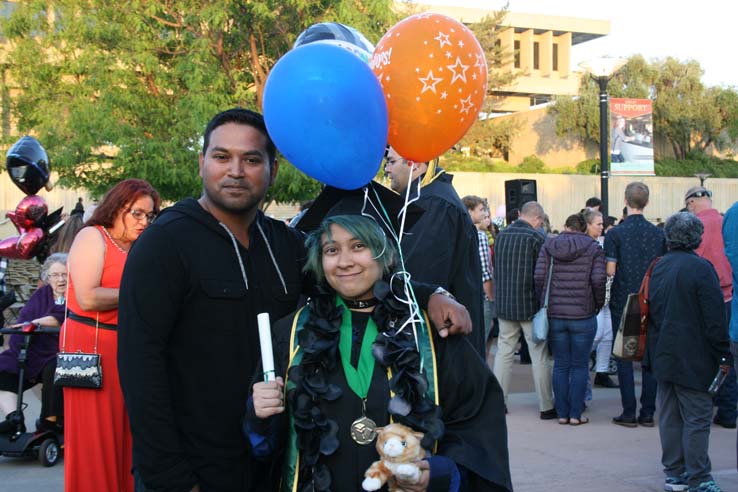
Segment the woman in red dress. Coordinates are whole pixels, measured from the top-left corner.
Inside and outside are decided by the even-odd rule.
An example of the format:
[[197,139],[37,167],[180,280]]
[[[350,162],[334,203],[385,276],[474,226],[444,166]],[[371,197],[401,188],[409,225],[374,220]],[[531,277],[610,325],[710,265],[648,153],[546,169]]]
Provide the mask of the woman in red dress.
[[65,432],[65,492],[130,492],[134,491],[132,473],[132,449],[129,423],[119,382],[117,364],[117,341],[118,295],[120,282],[128,251],[133,243],[159,212],[160,196],[148,182],[137,179],[128,179],[113,187],[98,205],[85,227],[77,234],[69,254],[68,262],[70,275],[67,299],[68,313],[60,339],[62,351],[98,352],[101,357],[103,382],[102,389],[64,388]]

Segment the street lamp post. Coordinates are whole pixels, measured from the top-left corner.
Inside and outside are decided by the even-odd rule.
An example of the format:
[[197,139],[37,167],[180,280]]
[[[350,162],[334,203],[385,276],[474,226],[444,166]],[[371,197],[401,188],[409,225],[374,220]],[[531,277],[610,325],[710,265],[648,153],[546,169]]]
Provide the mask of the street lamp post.
[[607,86],[613,74],[628,61],[622,58],[602,57],[597,59],[580,63],[579,66],[588,73],[599,85],[600,136],[601,186],[600,196],[602,203],[600,210],[605,218],[608,216],[608,194],[610,170],[609,167],[609,132],[608,101]]
[[702,172],[704,173],[697,173],[693,175],[698,178],[700,181],[700,186],[704,186],[704,182],[707,178],[711,176],[711,174],[710,173],[706,173]]

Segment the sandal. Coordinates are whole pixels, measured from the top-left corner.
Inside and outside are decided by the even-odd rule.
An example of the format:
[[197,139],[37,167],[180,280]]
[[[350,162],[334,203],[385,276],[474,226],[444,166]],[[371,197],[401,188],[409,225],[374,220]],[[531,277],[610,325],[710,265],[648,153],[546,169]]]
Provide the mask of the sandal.
[[565,425],[569,424],[569,419],[567,418],[560,418],[559,417],[558,422],[561,425]]
[[569,424],[569,425],[576,426],[583,425],[589,423],[589,418],[582,416],[582,417],[578,419],[574,418],[570,419]]

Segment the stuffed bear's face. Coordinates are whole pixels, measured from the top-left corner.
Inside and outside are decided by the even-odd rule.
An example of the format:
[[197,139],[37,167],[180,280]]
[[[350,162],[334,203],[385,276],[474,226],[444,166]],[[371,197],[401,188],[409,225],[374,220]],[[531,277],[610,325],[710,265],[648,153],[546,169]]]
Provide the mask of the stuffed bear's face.
[[421,445],[422,433],[413,432],[411,429],[401,424],[391,424],[380,429],[377,429],[378,435],[377,443],[376,447],[379,454],[384,460],[397,463],[408,463],[416,461],[424,457],[424,452]]

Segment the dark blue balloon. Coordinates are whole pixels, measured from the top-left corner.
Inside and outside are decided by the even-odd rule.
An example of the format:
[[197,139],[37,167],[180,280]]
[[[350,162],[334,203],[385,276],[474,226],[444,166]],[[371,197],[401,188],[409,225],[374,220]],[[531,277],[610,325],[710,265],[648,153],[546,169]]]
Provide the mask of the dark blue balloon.
[[265,86],[263,108],[266,125],[270,135],[281,153],[304,173],[326,184],[343,189],[356,189],[368,183],[378,172],[386,148],[388,129],[388,119],[385,99],[379,83],[369,66],[354,55],[341,47],[322,43],[311,43],[292,50],[282,57],[271,71]]
[[28,195],[34,195],[46,184],[50,176],[50,166],[47,154],[40,142],[31,136],[24,136],[15,143],[8,151],[6,159],[6,167],[13,183],[24,192]]

